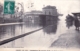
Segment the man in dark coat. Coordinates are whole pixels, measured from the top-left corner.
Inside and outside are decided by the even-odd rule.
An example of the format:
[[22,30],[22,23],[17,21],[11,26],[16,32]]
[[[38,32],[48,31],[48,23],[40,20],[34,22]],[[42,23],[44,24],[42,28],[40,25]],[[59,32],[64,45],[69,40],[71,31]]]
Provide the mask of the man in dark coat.
[[77,16],[75,16],[74,23],[77,31],[78,30],[79,30],[80,25],[80,21],[79,21]]

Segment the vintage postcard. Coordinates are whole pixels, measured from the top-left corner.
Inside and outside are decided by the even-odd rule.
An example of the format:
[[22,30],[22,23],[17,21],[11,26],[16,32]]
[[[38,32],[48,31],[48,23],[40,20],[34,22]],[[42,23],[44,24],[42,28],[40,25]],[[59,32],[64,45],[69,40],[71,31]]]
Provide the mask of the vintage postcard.
[[80,0],[0,0],[0,51],[80,51]]

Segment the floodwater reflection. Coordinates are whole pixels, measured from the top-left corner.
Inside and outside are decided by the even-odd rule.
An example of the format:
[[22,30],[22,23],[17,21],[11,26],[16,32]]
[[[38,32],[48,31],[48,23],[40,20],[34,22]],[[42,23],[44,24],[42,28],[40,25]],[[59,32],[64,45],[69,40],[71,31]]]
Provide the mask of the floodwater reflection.
[[[28,32],[33,31],[35,30],[43,27],[43,30],[42,30],[36,34],[37,33],[35,33],[38,38],[37,34],[38,35],[39,34],[40,36],[44,33],[49,34],[47,35],[51,34],[56,34],[58,22],[58,19],[59,21],[58,17],[46,16],[42,16],[38,18],[38,21],[36,21],[36,18],[34,22],[30,21],[23,23],[25,24],[12,25],[0,26],[0,41],[10,38],[16,36],[23,34]],[[19,42],[20,44],[20,42],[24,44],[23,42],[27,39],[21,38],[16,41],[13,41],[5,45],[4,43],[4,47],[7,47],[5,46],[10,47],[15,47],[17,45],[16,43]],[[43,33],[41,34],[38,33]],[[35,36],[34,34],[33,36]],[[21,45],[20,47],[22,47]],[[52,35],[50,35],[50,36],[51,36]],[[20,45],[18,45],[18,46],[19,46]],[[15,46],[14,46],[14,45],[15,45]]]
[[54,16],[55,17],[51,16],[44,16],[43,18],[42,16],[40,23],[41,21],[41,26],[45,28],[42,30],[48,34],[52,33],[56,33],[57,29],[57,25],[58,25],[59,18]]

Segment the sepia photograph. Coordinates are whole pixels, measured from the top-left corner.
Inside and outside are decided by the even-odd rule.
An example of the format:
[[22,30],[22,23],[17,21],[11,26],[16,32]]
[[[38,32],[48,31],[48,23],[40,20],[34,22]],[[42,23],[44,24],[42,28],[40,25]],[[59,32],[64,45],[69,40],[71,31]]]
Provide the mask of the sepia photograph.
[[[38,50],[42,49],[46,50],[44,49],[54,49],[59,48],[64,49],[80,49],[80,0],[0,0],[0,49],[5,48],[3,49],[8,48],[28,48],[24,51],[27,51],[27,49],[38,49]],[[21,50],[17,50],[15,51],[19,51]],[[55,51],[57,51],[56,49]],[[80,50],[76,50],[78,51]]]

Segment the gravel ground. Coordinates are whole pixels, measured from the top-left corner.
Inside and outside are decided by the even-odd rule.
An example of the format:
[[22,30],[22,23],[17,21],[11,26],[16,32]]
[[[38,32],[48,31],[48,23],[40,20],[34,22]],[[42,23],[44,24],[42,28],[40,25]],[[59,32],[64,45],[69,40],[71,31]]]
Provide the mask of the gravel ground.
[[65,33],[61,35],[60,35],[58,39],[52,43],[50,47],[54,47],[65,48],[80,48],[80,30],[79,32],[73,29],[70,29],[66,32],[68,33]]

